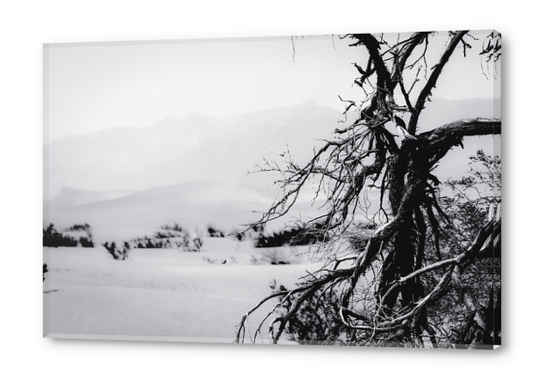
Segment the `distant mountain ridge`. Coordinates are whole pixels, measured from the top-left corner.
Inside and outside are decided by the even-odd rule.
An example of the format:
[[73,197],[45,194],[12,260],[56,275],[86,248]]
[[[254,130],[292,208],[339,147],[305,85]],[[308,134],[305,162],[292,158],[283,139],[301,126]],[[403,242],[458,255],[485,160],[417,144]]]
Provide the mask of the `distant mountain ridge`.
[[[90,224],[96,237],[102,241],[122,235],[128,238],[134,238],[167,223],[178,223],[184,227],[204,229],[210,224],[228,231],[259,219],[259,214],[269,208],[273,200],[273,196],[267,196],[254,189],[211,181],[197,181],[177,185],[153,188],[132,193],[127,193],[123,196],[115,196],[119,192],[98,192],[64,188],[56,198],[44,204],[44,224],[51,222],[60,228],[68,227],[74,224]],[[315,215],[318,211],[312,208],[306,203],[301,203],[293,209]]]
[[104,201],[111,200],[128,196],[134,194],[134,191],[109,191],[105,192],[95,191],[89,191],[68,187],[63,187],[58,195],[47,204],[52,208],[63,208],[72,207]]
[[[338,110],[322,107],[312,100],[295,106],[274,108],[221,119],[204,116],[195,112],[180,118],[166,117],[155,124],[144,127],[115,127],[84,135],[69,136],[44,145],[44,174],[46,184],[44,198],[52,200],[64,186],[92,191],[141,190],[156,187],[209,179],[231,184],[244,180],[247,172],[254,171],[264,158],[279,159],[274,152],[282,152],[288,145],[299,162],[308,159],[314,146],[324,144],[317,139],[330,139],[342,116]],[[421,130],[427,130],[461,118],[500,116],[499,100],[477,99],[458,101],[450,101],[435,99],[427,105],[420,120]],[[264,178],[261,185],[266,186]]]
[[128,189],[138,190],[160,186],[174,185],[182,182],[208,179],[237,180],[259,163],[264,155],[270,156],[270,147],[281,152],[288,142],[292,148],[300,148],[310,152],[316,138],[330,138],[341,112],[319,106],[314,102],[307,102],[299,105],[255,112],[246,115],[219,120],[194,113],[178,119],[167,117],[155,124],[143,128],[129,127],[120,127],[105,129],[91,134],[66,137],[44,146],[45,162],[44,172],[50,182],[51,192],[55,193],[62,187],[72,187],[97,191]]
[[[247,171],[254,171],[264,158],[272,160],[283,159],[275,153],[283,152],[287,145],[301,165],[313,155],[313,148],[325,144],[320,139],[331,139],[341,117],[341,113],[333,109],[321,107],[313,101],[294,106],[265,110],[223,119],[217,119],[194,113],[178,119],[167,117],[155,124],[143,128],[123,127],[105,129],[88,135],[70,136],[44,146],[45,160],[44,222],[53,222],[63,227],[79,223],[90,223],[97,235],[106,238],[120,235],[135,236],[169,222],[179,222],[187,226],[204,227],[211,222],[226,229],[257,220],[259,212],[267,210],[276,193],[272,186],[277,177],[268,172],[247,176]],[[435,100],[429,104],[420,121],[422,131],[462,118],[500,116],[500,111],[492,100],[453,101]],[[454,148],[439,164],[437,176],[443,180],[451,176],[457,177],[466,173],[469,156],[482,148],[492,155],[500,137],[485,136],[465,139],[464,148]],[[324,211],[317,209],[322,203],[320,198],[313,209],[310,205],[312,194],[305,190],[293,213],[316,216]],[[373,203],[378,204],[378,193],[371,193]]]

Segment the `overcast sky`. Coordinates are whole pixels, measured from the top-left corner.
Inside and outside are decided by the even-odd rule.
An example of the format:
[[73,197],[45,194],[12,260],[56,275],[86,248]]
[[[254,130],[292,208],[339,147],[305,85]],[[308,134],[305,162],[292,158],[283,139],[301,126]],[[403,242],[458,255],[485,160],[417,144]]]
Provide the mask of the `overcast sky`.
[[[48,141],[72,134],[88,133],[109,127],[122,126],[148,126],[168,116],[179,117],[195,111],[205,115],[221,118],[274,107],[297,104],[311,99],[322,105],[342,110],[343,106],[337,95],[351,99],[359,99],[362,94],[360,90],[351,86],[357,72],[351,63],[364,61],[364,49],[348,47],[348,41],[333,37],[312,37],[285,38],[173,41],[79,44],[45,44],[45,61],[46,96],[48,116]],[[444,99],[490,98],[495,95],[494,81],[483,76],[479,57],[480,45],[485,33],[472,33],[479,41],[471,41],[473,48],[465,59],[458,53],[445,69],[458,75],[444,75],[433,95]],[[447,39],[445,32],[436,38]]]

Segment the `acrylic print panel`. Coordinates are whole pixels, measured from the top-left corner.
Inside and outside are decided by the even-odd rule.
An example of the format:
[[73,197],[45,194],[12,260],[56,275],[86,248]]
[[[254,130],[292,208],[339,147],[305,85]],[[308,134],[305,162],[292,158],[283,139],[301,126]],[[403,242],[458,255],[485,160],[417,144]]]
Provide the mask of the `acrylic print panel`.
[[44,336],[59,338],[335,345],[435,348],[493,348],[501,344],[500,121],[500,34],[494,31],[431,32],[113,43],[54,44],[44,45],[44,179],[43,262]]

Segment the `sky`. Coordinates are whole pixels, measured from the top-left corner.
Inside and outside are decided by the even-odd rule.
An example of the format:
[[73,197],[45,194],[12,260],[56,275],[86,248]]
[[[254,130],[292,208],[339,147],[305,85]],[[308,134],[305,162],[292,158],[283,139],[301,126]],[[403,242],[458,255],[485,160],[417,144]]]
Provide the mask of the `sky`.
[[[73,134],[86,134],[110,127],[125,126],[148,126],[168,116],[181,117],[192,112],[219,118],[239,115],[259,110],[302,103],[312,99],[320,105],[342,110],[344,106],[337,95],[347,99],[360,99],[364,94],[352,85],[357,73],[352,62],[364,62],[365,52],[361,47],[348,47],[349,41],[335,36],[306,36],[246,39],[200,40],[67,44],[44,44],[45,143]],[[465,59],[458,53],[445,69],[461,75],[444,75],[432,95],[445,99],[486,98],[499,96],[495,80],[483,75],[478,51],[485,32],[473,32],[477,40],[469,39],[473,47]],[[444,33],[434,37],[446,41],[448,35]],[[428,58],[437,57],[438,51],[431,51]]]

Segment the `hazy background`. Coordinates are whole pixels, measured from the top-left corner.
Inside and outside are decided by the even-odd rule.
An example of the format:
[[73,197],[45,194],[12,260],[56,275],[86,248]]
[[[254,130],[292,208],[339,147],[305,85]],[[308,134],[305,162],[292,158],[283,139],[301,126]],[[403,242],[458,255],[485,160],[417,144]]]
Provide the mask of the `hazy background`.
[[[195,112],[208,116],[221,118],[314,100],[321,106],[344,110],[339,95],[344,99],[359,99],[363,93],[352,85],[358,73],[352,64],[366,61],[364,47],[348,47],[351,40],[330,35],[320,36],[188,40],[145,42],[62,44],[49,44],[44,47],[47,83],[48,121],[45,143],[71,134],[88,133],[111,127],[124,126],[148,126],[168,116],[177,118]],[[444,74],[455,72],[461,75],[444,75],[433,93],[434,97],[449,100],[501,97],[493,78],[486,78],[482,73],[481,61],[478,55],[485,32],[474,32],[468,41],[473,47],[465,58],[460,54],[454,54]],[[440,50],[430,50],[428,57],[429,66],[435,65]],[[440,34],[432,39],[447,40],[447,34]]]
[[[266,160],[283,160],[278,154],[288,147],[299,164],[306,164],[314,147],[323,145],[322,139],[332,139],[332,131],[341,124],[344,103],[338,98],[362,100],[364,93],[352,84],[357,72],[352,63],[363,63],[366,58],[364,48],[347,46],[350,40],[332,36],[287,38],[230,39],[89,44],[57,44],[44,46],[46,110],[44,158],[44,222],[64,227],[77,223],[90,223],[98,240],[136,237],[164,223],[178,222],[186,226],[202,228],[209,224],[228,230],[257,220],[257,215],[269,208],[277,193],[271,185],[279,176],[267,174],[251,174]],[[485,68],[478,54],[487,32],[473,32],[468,41],[474,46],[465,58],[460,53],[451,61],[420,120],[420,130],[427,130],[461,118],[500,116],[500,84],[492,66]],[[455,149],[438,165],[437,174],[443,180],[467,173],[468,157],[481,148],[494,155],[499,137],[467,138],[464,149]],[[309,187],[302,195],[292,213],[296,217],[321,215],[321,199],[311,208],[312,193]],[[448,33],[432,36],[434,46],[426,55],[429,69],[438,61]],[[359,217],[371,217],[377,211],[378,191],[366,191],[369,209]],[[413,77],[406,77],[406,88]]]

